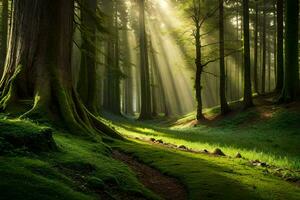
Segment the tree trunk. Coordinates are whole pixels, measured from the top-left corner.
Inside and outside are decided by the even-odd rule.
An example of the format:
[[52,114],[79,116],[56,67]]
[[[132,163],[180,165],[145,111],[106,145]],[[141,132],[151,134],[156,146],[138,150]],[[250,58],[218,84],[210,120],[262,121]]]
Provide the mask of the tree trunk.
[[81,33],[82,37],[81,52],[82,50],[81,57],[81,63],[78,82],[77,89],[81,98],[83,102],[92,113],[97,113],[96,88],[96,50],[95,46],[96,38],[96,23],[93,15],[96,15],[97,0],[82,0],[80,6],[81,4]]
[[277,0],[277,54],[277,61],[276,80],[276,92],[278,93],[282,91],[284,79],[284,65],[283,60],[284,62],[283,53],[283,27],[283,0]]
[[255,2],[255,22],[254,39],[254,71],[253,77],[254,81],[254,90],[257,94],[258,92],[258,22],[258,12],[259,12],[258,8],[258,4],[257,0]]
[[298,44],[298,34],[299,26],[298,28],[299,14],[299,0],[288,0],[285,2],[286,6],[286,19],[285,23],[286,27],[285,34],[285,68],[284,83],[281,100],[284,102],[290,102],[296,100],[297,96],[299,92],[299,75]]
[[221,114],[224,115],[228,113],[229,109],[227,102],[226,95],[226,78],[225,69],[224,42],[224,0],[219,0],[219,32],[220,48],[219,46],[220,53],[219,51],[220,59],[220,85],[219,90],[221,110]]
[[251,74],[250,65],[251,67],[250,58],[250,43],[249,24],[249,0],[244,0],[243,3],[243,18],[244,46],[244,107],[247,108],[253,106],[252,97],[251,78]]
[[95,137],[100,133],[121,138],[118,134],[98,120],[88,111],[80,100],[73,86],[71,78],[71,57],[73,28],[74,6],[73,0],[46,0],[42,1],[38,0],[28,0],[24,1],[13,1],[13,23],[11,27],[8,52],[3,76],[0,83],[1,97],[0,105],[3,110],[8,109],[17,104],[24,99],[34,99],[33,108],[21,117],[34,117],[39,118],[43,117],[58,116],[70,131],[74,134],[87,135]]
[[2,75],[4,67],[7,50],[7,45],[8,27],[8,0],[2,0],[2,17],[1,30],[0,53],[0,75]]
[[264,9],[263,10],[263,34],[262,32],[263,38],[263,55],[262,72],[262,76],[261,80],[262,84],[261,89],[261,93],[264,94],[265,92],[265,87],[266,71],[266,16],[267,12],[266,5],[267,7],[266,2],[266,0],[264,0],[263,5]]
[[149,67],[148,52],[148,47],[146,30],[145,23],[145,0],[139,0],[139,28],[140,50],[140,59],[141,87],[141,109],[139,119],[143,120],[152,118],[152,112],[151,107],[152,109],[151,96],[150,73]]

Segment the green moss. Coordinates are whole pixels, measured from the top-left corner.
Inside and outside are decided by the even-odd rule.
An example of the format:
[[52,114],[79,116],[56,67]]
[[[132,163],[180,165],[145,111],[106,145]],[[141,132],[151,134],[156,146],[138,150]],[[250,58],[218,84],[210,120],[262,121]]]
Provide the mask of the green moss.
[[234,199],[247,199],[251,200],[256,199],[268,199],[277,200],[286,199],[295,200],[300,198],[300,188],[274,176],[269,173],[265,173],[265,169],[261,167],[251,167],[247,161],[240,159],[225,158],[206,155],[189,153],[175,150],[166,149],[162,147],[155,146],[140,142],[141,143],[126,143],[116,143],[114,147],[131,154],[141,161],[158,169],[164,173],[177,178],[185,185],[189,193],[189,199],[205,199],[212,200],[217,199],[221,200]]
[[[140,196],[147,199],[157,199],[157,197],[141,185],[131,170],[126,166],[110,157],[106,146],[100,142],[87,140],[67,134],[59,132],[54,132],[54,138],[56,143],[59,148],[59,151],[40,152],[36,154],[28,152],[28,149],[19,149],[17,153],[15,148],[10,146],[5,141],[0,139],[0,147],[12,152],[5,154],[0,157],[0,199],[78,199],[98,199],[106,195],[112,196],[118,199],[121,199],[126,196]],[[43,126],[38,125],[26,120],[16,120],[0,119],[0,129],[6,134],[13,134],[19,137],[29,137],[48,128]]]

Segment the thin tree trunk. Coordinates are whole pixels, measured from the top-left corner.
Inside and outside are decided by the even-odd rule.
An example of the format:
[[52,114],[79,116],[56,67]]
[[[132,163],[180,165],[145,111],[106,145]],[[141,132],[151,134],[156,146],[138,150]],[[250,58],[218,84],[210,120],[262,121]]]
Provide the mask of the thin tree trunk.
[[257,0],[255,2],[255,22],[254,39],[254,71],[253,77],[254,81],[254,90],[257,94],[258,92],[258,11],[258,4]]
[[247,108],[253,106],[252,97],[251,78],[251,73],[250,66],[251,68],[250,57],[250,45],[249,18],[249,0],[244,0],[243,3],[243,14],[244,40],[244,107]]
[[276,92],[278,93],[282,91],[284,79],[284,66],[283,59],[284,61],[283,54],[283,0],[277,0],[277,54],[276,52],[277,57],[277,61],[276,80]]
[[229,110],[226,97],[226,78],[225,69],[224,42],[224,0],[219,0],[219,31],[220,49],[219,47],[220,53],[219,51],[220,59],[220,82],[219,91],[220,99],[221,111],[222,115],[226,115]]
[[266,82],[265,84],[266,76],[266,18],[267,12],[266,5],[267,7],[266,2],[266,0],[264,0],[263,7],[264,7],[263,12],[263,34],[262,32],[263,36],[263,57],[262,70],[261,87],[262,85],[261,90],[262,94],[266,93],[265,92],[265,86]]

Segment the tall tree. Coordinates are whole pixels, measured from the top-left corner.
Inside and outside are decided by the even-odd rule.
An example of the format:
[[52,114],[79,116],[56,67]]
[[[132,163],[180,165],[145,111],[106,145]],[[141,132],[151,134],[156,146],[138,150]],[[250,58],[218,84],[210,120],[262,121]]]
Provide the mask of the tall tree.
[[283,87],[284,77],[284,64],[283,37],[283,29],[284,31],[283,22],[283,8],[284,8],[283,4],[283,0],[277,0],[277,54],[276,52],[277,57],[276,60],[277,58],[276,81],[276,90],[277,92],[281,92]]
[[2,14],[1,30],[0,47],[0,74],[1,76],[3,72],[6,55],[7,49],[7,45],[8,27],[8,0],[2,0]]
[[265,93],[265,89],[266,71],[266,41],[266,37],[267,15],[267,9],[266,0],[264,0],[263,3],[263,22],[262,39],[263,40],[262,42],[263,50],[262,48],[263,54],[263,59],[261,77],[261,93],[263,94]]
[[55,120],[63,121],[67,128],[74,134],[85,134],[95,136],[101,133],[116,137],[120,137],[117,133],[102,123],[87,110],[81,101],[73,85],[71,78],[71,53],[73,36],[74,0],[46,0],[42,1],[38,0],[27,0],[25,1],[13,1],[13,23],[11,27],[8,52],[3,76],[0,83],[1,96],[0,105],[3,110],[7,110],[13,107],[23,99],[30,99],[34,100],[31,110],[25,113],[22,117],[27,117],[56,116]]
[[94,113],[97,113],[96,88],[96,50],[95,46],[96,38],[96,17],[97,0],[82,0],[80,4],[81,8],[81,33],[82,37],[81,48],[81,63],[78,82],[77,89],[82,100],[89,110]]
[[299,19],[299,0],[286,0],[285,3],[286,18],[285,21],[285,65],[284,84],[282,92],[281,101],[286,102],[294,101],[296,99],[299,92],[299,58],[298,42],[299,32],[298,34],[299,29],[298,25]]
[[219,49],[220,59],[220,85],[219,90],[221,108],[221,112],[224,116],[229,110],[229,108],[227,103],[226,94],[226,81],[225,66],[225,62],[224,43],[224,0],[219,0],[219,39],[220,45]]
[[244,107],[247,108],[253,106],[252,96],[251,79],[251,74],[250,65],[251,67],[250,58],[250,41],[249,22],[249,0],[243,0],[243,23],[244,43],[244,90]]
[[150,76],[150,72],[148,56],[148,46],[146,30],[145,21],[145,0],[140,0],[138,1],[139,11],[139,30],[140,62],[141,84],[141,109],[139,118],[143,120],[152,118],[152,110],[151,93]]
[[254,67],[253,71],[255,72],[253,74],[254,90],[257,94],[258,92],[258,35],[259,29],[258,31],[259,21],[259,15],[258,0],[255,0],[255,21],[254,38]]

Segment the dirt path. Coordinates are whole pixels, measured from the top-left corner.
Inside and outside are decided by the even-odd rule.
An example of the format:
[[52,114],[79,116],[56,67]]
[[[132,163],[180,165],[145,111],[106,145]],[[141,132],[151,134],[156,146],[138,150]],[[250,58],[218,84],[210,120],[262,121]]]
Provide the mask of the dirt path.
[[139,162],[131,156],[125,154],[118,151],[113,151],[113,157],[116,159],[121,161],[130,167],[136,174],[141,183],[147,188],[149,189],[162,198],[166,200],[186,200],[187,198],[187,194],[185,189],[182,184],[181,184],[175,179],[162,174],[161,172],[146,165]]

